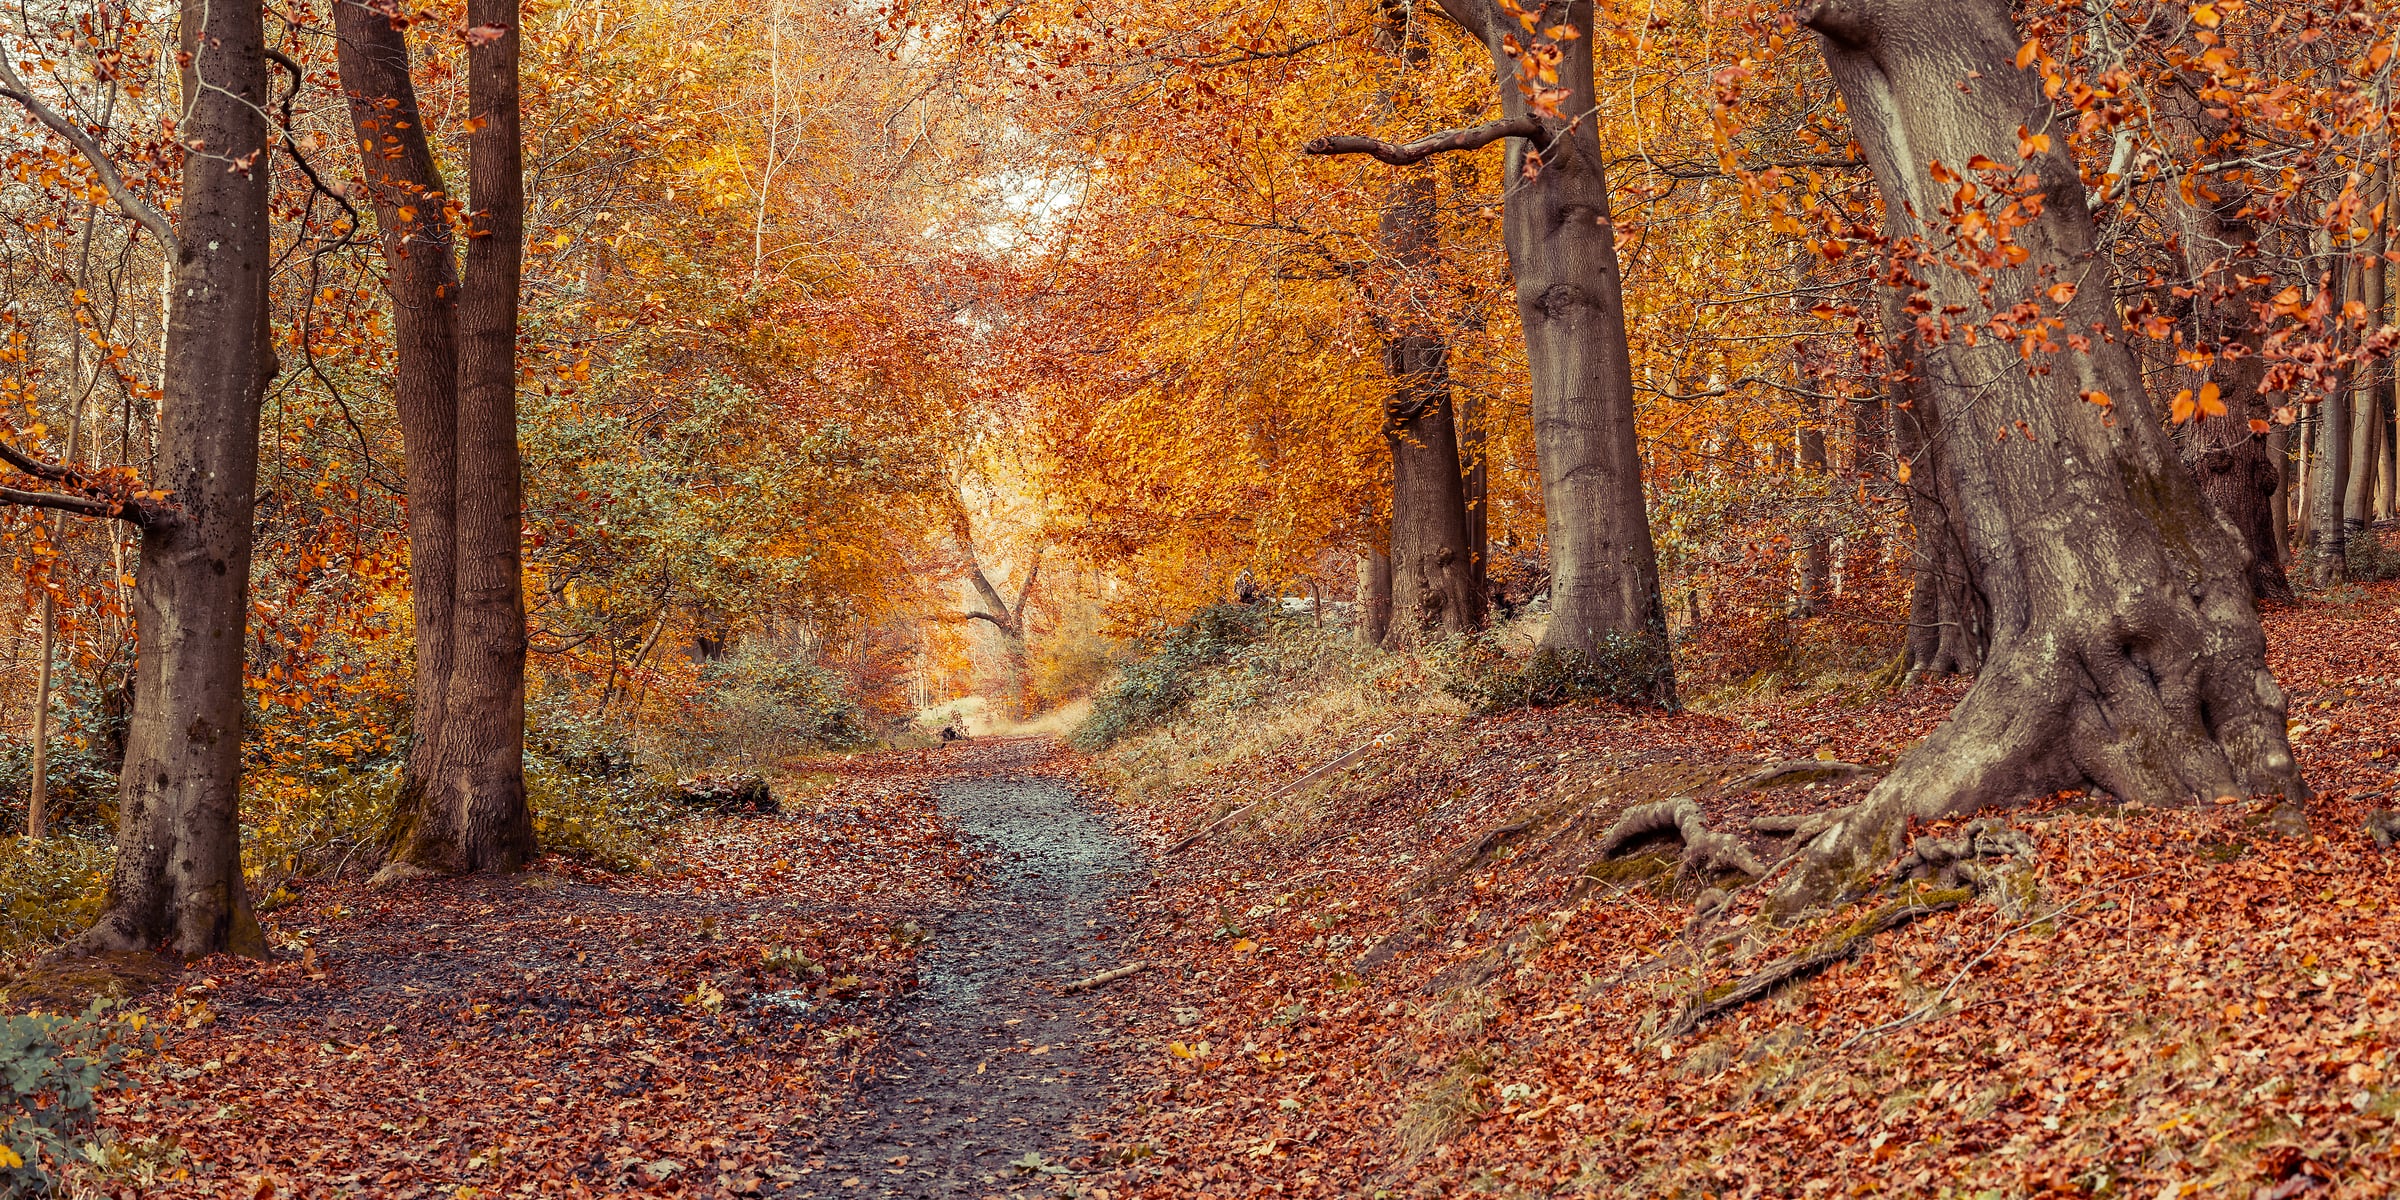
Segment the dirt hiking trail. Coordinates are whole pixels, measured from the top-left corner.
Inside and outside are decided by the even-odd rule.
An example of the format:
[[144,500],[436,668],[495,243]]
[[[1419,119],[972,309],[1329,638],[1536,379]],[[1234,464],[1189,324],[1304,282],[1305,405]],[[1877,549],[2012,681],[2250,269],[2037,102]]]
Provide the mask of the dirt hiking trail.
[[1046,743],[1029,739],[970,744],[936,752],[943,769],[928,781],[959,838],[985,854],[981,879],[957,908],[927,920],[932,935],[915,963],[922,986],[898,1013],[887,1064],[800,1149],[804,1174],[784,1195],[947,1198],[1050,1192],[1060,1176],[1087,1171],[1097,1144],[1083,1139],[1083,1124],[1111,1107],[1113,1031],[1094,1022],[1085,995],[1060,995],[1062,986],[1124,962],[1120,935],[1112,929],[1111,902],[1139,884],[1141,864],[1130,847],[1066,783],[1034,773]]

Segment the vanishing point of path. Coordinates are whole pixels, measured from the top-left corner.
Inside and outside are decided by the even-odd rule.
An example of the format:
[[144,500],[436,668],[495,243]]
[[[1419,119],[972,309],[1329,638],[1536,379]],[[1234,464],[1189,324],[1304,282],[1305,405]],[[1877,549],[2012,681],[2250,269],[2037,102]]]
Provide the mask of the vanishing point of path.
[[1019,740],[944,750],[957,767],[936,777],[932,788],[961,838],[986,853],[984,875],[956,909],[940,916],[916,963],[923,986],[899,1012],[891,1062],[803,1148],[804,1175],[786,1196],[952,1198],[1052,1191],[1059,1175],[1086,1172],[1098,1145],[1081,1137],[1081,1124],[1109,1107],[1112,1031],[1086,1018],[1086,996],[1060,995],[1061,986],[1123,963],[1125,950],[1111,928],[1110,900],[1135,886],[1140,864],[1131,849],[1062,782],[1029,773],[1040,744]]

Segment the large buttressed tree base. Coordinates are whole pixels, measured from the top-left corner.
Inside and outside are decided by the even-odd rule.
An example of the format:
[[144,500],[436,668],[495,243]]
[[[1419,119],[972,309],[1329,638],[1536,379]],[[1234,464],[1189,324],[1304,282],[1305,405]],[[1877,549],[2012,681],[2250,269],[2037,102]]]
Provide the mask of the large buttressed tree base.
[[[2285,699],[2267,669],[2242,537],[2207,508],[2164,432],[2118,324],[2083,185],[2066,154],[2036,76],[2016,66],[2019,41],[2006,0],[1927,5],[1901,0],[1821,0],[1805,9],[1883,194],[1885,230],[1924,301],[1911,306],[1929,337],[1921,366],[1945,407],[1935,428],[1971,574],[1990,612],[1990,650],[1975,683],[1947,724],[1906,754],[1864,802],[1799,826],[1797,869],[1777,884],[1777,905],[1790,911],[1847,891],[1898,853],[1908,820],[1946,817],[2044,792],[2089,785],[2132,803],[2167,805],[2264,792],[2306,797],[2285,736]],[[1941,313],[1982,321],[2025,304],[2039,305],[2050,343],[2026,359],[2017,340],[1958,338]]]

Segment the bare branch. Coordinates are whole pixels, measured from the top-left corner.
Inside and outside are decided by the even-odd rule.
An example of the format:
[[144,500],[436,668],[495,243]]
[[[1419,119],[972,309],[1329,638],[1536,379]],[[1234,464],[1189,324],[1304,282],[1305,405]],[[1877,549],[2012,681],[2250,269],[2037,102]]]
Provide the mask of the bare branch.
[[0,503],[47,509],[96,518],[122,520],[141,529],[159,528],[171,522],[171,510],[138,501],[118,501],[89,496],[67,495],[0,487]]
[[1370,137],[1347,135],[1321,137],[1308,142],[1302,150],[1309,155],[1367,154],[1385,163],[1397,166],[1412,165],[1439,153],[1477,149],[1508,137],[1537,138],[1544,132],[1537,118],[1525,116],[1494,121],[1476,126],[1434,134],[1405,144],[1394,144]]
[[95,138],[34,96],[4,54],[0,54],[0,96],[15,101],[37,120],[67,140],[81,154],[121,211],[156,236],[170,257],[180,256],[180,245],[169,219],[159,210],[133,193]]
[[81,474],[66,466],[45,462],[26,453],[4,439],[0,439],[0,461],[28,476],[58,482],[81,484]]
[[1001,618],[989,613],[981,611],[969,611],[961,614],[961,619],[970,620],[980,619],[989,622],[1005,632],[1010,627]]

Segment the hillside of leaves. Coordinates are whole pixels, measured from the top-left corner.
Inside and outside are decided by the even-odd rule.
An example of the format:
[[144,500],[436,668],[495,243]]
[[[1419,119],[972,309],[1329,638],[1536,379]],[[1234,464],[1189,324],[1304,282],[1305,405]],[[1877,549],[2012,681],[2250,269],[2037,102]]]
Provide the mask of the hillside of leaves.
[[[1351,650],[1304,627],[1279,631],[1214,666],[1176,718],[1097,757],[1091,769],[1155,849],[1158,883],[1129,906],[1149,970],[1107,1000],[1140,1044],[1141,1101],[1114,1115],[1108,1195],[1496,1195],[2383,1196],[2400,1164],[2392,1136],[2400,1110],[2400,916],[2392,911],[2396,865],[2360,822],[2389,797],[2400,752],[2398,586],[2375,584],[2269,613],[2277,674],[2298,681],[2293,739],[2322,796],[2301,828],[2252,803],[2145,810],[2069,793],[2007,813],[2035,850],[2005,901],[1954,901],[1763,997],[1681,1029],[1678,1022],[1781,959],[1840,943],[1884,901],[1875,898],[1791,928],[1762,923],[1739,904],[1713,918],[1695,917],[1697,882],[1655,852],[1603,858],[1594,840],[1628,804],[1688,794],[1718,817],[1819,808],[1856,782],[1741,788],[1766,763],[1836,759],[1880,767],[1942,719],[1954,692],[1855,684],[1665,715],[1593,707],[1476,717],[1440,694],[1441,667],[1385,659],[1350,668]],[[1263,797],[1265,802],[1179,852],[1184,835]]]

